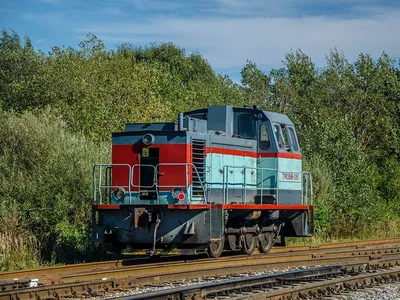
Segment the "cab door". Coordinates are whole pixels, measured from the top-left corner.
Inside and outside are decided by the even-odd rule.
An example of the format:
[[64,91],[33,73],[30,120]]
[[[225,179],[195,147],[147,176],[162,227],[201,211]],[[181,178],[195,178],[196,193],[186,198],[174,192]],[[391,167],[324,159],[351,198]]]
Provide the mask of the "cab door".
[[145,200],[157,200],[157,188],[155,185],[155,173],[156,167],[159,163],[159,148],[141,148],[140,165],[140,192],[139,190],[140,195],[140,199]]
[[279,204],[301,204],[302,198],[302,188],[301,184],[302,180],[302,155],[301,155],[294,127],[290,125],[274,123],[273,126],[274,135],[276,142],[278,152],[276,154],[278,171],[277,178],[278,199],[277,200]]
[[259,121],[257,142],[258,144],[257,169],[257,184],[258,192],[255,200],[257,204],[277,204],[277,158],[275,157],[276,149],[271,125],[269,121],[264,121],[260,122]]

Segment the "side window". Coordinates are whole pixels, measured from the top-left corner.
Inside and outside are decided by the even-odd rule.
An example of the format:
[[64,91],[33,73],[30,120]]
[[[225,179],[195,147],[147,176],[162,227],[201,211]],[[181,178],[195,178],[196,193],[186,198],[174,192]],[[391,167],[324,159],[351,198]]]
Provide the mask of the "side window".
[[289,134],[291,138],[293,149],[295,151],[299,151],[299,146],[297,140],[296,135],[293,129],[294,128],[289,127],[288,130],[289,128]]
[[285,143],[284,138],[282,134],[281,128],[278,124],[274,124],[274,129],[275,137],[278,143],[278,147],[282,149],[285,149]]
[[287,129],[285,125],[281,125],[282,131],[283,133],[284,147],[288,152],[292,152],[292,146],[293,144],[290,137]]
[[270,148],[270,144],[271,144],[269,135],[267,126],[265,125],[267,124],[263,124],[260,126],[259,137],[259,142],[260,148],[264,150],[268,150]]
[[238,120],[238,128],[239,136],[242,138],[254,138],[255,134],[255,120],[253,115],[251,114],[240,114]]

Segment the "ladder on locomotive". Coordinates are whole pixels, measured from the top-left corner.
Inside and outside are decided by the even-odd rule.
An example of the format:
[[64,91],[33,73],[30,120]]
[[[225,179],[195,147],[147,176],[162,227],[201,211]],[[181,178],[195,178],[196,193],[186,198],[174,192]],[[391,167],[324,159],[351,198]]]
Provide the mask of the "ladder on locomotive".
[[196,199],[204,198],[204,191],[201,183],[205,183],[205,140],[193,139],[192,142],[192,164],[197,168],[197,173],[192,169],[192,197]]

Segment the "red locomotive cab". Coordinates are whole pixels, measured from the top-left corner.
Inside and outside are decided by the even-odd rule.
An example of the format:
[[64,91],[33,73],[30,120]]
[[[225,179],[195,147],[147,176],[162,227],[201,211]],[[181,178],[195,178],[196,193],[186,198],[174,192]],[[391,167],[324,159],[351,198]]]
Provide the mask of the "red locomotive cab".
[[[112,170],[112,187],[115,189],[120,186],[126,186],[129,178],[130,185],[128,195],[123,204],[145,203],[142,201],[147,201],[152,204],[173,203],[186,200],[192,183],[191,145],[186,143],[186,138],[173,133],[167,138],[155,131],[143,132],[136,132],[117,133],[113,140]],[[131,175],[128,170],[115,165],[128,164],[131,168]],[[173,192],[179,189],[180,193]]]
[[187,174],[190,172],[186,155],[188,146],[185,144],[156,144],[149,146],[145,146],[140,149],[139,158],[140,164],[135,167],[135,171],[133,174],[135,184],[139,189],[139,196],[141,200],[155,200],[162,195],[167,196],[166,193],[171,193],[175,188],[179,188],[185,192],[190,184]]

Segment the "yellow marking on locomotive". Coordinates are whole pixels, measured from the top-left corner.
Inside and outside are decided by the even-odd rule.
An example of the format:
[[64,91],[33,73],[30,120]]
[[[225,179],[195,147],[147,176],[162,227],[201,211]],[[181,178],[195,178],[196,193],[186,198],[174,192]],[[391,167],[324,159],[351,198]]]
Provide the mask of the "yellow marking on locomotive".
[[149,148],[142,148],[142,157],[149,157]]

